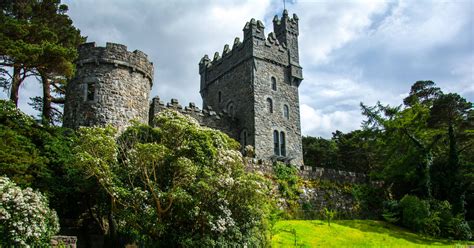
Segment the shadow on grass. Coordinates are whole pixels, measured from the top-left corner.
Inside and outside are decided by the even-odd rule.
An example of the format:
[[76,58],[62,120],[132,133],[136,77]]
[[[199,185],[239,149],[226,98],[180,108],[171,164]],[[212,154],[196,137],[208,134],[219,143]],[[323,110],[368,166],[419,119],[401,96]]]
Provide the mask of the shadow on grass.
[[406,229],[399,227],[393,225],[382,221],[368,220],[337,220],[333,223],[359,230],[363,232],[370,232],[375,233],[386,234],[395,238],[399,239],[403,239],[415,244],[430,245],[438,244],[439,245],[451,245],[455,242],[460,243],[468,243],[464,241],[454,241],[442,240],[424,236],[419,235],[412,232]]

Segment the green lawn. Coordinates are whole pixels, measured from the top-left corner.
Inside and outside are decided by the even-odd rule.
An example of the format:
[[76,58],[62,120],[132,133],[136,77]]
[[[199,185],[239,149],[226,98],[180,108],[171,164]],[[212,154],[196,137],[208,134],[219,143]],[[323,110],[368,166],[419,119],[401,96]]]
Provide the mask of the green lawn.
[[[296,247],[398,247],[406,248],[411,247],[468,247],[468,242],[452,242],[445,240],[434,239],[421,236],[382,221],[364,220],[342,220],[334,221],[329,228],[326,222],[315,220],[310,221],[296,220],[290,220],[288,221],[281,221],[276,224],[273,230],[272,247],[295,247],[295,231],[296,233]],[[470,245],[474,245],[471,241]]]

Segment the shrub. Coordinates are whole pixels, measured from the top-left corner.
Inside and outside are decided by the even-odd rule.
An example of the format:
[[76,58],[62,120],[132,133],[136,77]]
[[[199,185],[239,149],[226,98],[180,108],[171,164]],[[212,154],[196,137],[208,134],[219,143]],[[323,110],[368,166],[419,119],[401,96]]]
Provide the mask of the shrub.
[[383,209],[383,213],[382,215],[384,219],[388,222],[393,223],[397,223],[400,219],[400,206],[398,202],[399,201],[393,200],[388,200],[390,201],[386,201],[382,204],[384,205]]
[[111,197],[113,205],[112,212],[116,222],[118,233],[125,233],[145,247],[238,247],[239,245],[253,247],[264,247],[269,238],[268,217],[273,206],[270,197],[271,183],[258,173],[246,173],[242,156],[238,150],[239,144],[221,132],[202,127],[193,119],[171,110],[162,112],[154,118],[156,127],[134,124],[117,138],[113,128],[81,128],[75,152],[77,166],[82,168],[98,182],[103,190]]
[[419,199],[417,196],[406,195],[400,200],[400,204],[402,216],[402,224],[407,227],[417,232],[423,232],[425,223],[430,215],[429,204],[425,201]]
[[449,236],[455,239],[462,240],[470,240],[472,237],[472,233],[470,228],[468,224],[465,220],[461,215],[452,218],[448,225],[448,229],[447,232]]
[[375,218],[381,215],[380,209],[383,209],[383,203],[386,198],[385,195],[385,190],[381,187],[377,187],[373,185],[369,184],[357,184],[352,187],[352,194],[360,206],[362,214],[366,217],[371,218]]
[[59,231],[58,219],[55,211],[49,209],[47,199],[39,192],[35,192],[30,187],[23,190],[14,183],[7,177],[0,177],[0,246],[13,247],[48,246],[50,242],[51,236]]
[[299,182],[299,178],[297,174],[297,170],[294,166],[288,165],[278,162],[274,164],[274,168],[275,178],[278,185],[279,191],[282,197],[285,198],[287,205],[287,210],[288,218],[294,218],[297,216],[294,216],[296,212],[299,207],[298,203],[300,191],[298,183]]

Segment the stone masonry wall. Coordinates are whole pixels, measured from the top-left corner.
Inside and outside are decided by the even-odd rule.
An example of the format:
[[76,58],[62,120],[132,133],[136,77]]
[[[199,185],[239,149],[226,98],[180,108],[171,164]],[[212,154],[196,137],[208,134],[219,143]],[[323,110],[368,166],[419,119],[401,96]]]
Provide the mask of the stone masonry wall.
[[189,103],[189,105],[183,108],[176,99],[171,99],[171,102],[166,104],[157,97],[153,97],[150,107],[150,115],[149,124],[153,126],[153,120],[154,116],[165,109],[172,109],[177,111],[181,113],[192,117],[197,120],[200,125],[203,126],[219,130],[225,133],[234,139],[238,139],[238,134],[237,129],[232,127],[238,126],[237,120],[226,113],[222,112],[217,113],[213,109],[209,107],[201,111],[194,103]]
[[67,89],[64,117],[64,126],[74,128],[81,126],[103,125],[111,124],[122,129],[129,125],[130,120],[135,119],[147,123],[149,110],[148,97],[152,86],[153,74],[153,66],[144,53],[137,50],[133,52],[127,51],[127,47],[119,44],[107,43],[106,47],[96,47],[94,43],[86,43],[79,47],[79,57],[76,62],[77,66],[76,76],[69,83]]

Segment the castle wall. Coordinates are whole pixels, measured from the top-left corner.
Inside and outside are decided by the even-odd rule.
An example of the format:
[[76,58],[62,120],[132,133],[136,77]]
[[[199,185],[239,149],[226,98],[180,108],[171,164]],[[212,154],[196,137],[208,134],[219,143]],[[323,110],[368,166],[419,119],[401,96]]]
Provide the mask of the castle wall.
[[177,111],[185,115],[192,117],[197,120],[200,125],[203,126],[219,130],[225,133],[234,139],[238,139],[238,129],[234,127],[238,125],[237,119],[233,118],[226,113],[222,112],[215,112],[212,108],[208,107],[202,110],[196,107],[194,103],[189,103],[189,105],[184,107],[175,99],[171,99],[171,102],[166,104],[158,97],[154,97],[152,100],[150,105],[149,124],[153,126],[153,118],[162,111],[166,109],[172,109]]
[[152,84],[153,66],[148,60],[146,55],[141,51],[128,52],[126,46],[111,43],[107,43],[106,47],[96,47],[94,43],[86,43],[79,47],[79,57],[76,62],[77,66],[76,76],[69,83],[67,89],[63,126],[74,128],[81,126],[87,126],[111,124],[116,127],[123,128],[129,125],[130,120],[135,119],[142,122],[147,122],[149,109],[148,99]]
[[[233,124],[230,128],[234,129],[239,135],[235,136],[236,140],[240,141],[242,146],[249,145],[254,145],[253,132],[254,134],[254,109],[253,105],[254,97],[252,91],[253,86],[252,75],[252,69],[253,65],[252,60],[243,60],[220,75],[220,77],[209,77],[214,80],[209,82],[206,88],[201,91],[203,102],[203,108],[211,107],[218,112],[224,112],[238,120],[238,125]],[[208,71],[210,75],[218,74],[222,71],[223,67],[216,67]],[[244,134],[247,137],[244,139]]]

